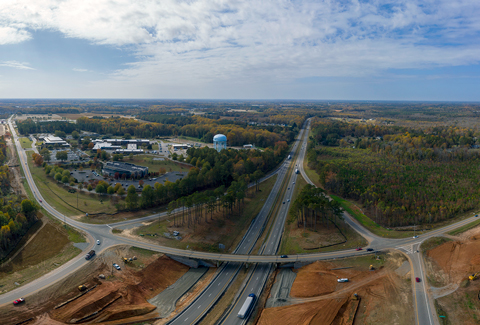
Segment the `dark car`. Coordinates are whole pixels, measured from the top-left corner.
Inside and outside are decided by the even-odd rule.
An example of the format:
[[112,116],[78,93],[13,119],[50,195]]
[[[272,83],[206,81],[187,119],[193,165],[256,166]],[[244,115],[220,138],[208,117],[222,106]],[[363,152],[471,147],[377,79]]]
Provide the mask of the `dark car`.
[[421,282],[421,279],[418,277],[415,278],[416,282]]
[[281,255],[281,258],[288,258],[288,255]]
[[367,248],[367,251],[374,251],[374,249],[372,248]]
[[361,249],[363,248],[359,247],[355,249],[358,251],[363,250]]
[[285,204],[285,201],[283,201],[283,204]]
[[25,302],[25,299],[24,298],[20,298],[16,300],[12,303],[15,305],[21,304],[21,303]]

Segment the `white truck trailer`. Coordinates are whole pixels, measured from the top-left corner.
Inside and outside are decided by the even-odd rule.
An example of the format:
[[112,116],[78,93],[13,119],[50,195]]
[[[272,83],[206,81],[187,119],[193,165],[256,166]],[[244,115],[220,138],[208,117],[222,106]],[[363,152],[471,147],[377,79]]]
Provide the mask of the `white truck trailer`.
[[248,316],[254,304],[256,298],[255,294],[251,293],[253,294],[249,294],[241,308],[237,316],[242,319],[243,319]]

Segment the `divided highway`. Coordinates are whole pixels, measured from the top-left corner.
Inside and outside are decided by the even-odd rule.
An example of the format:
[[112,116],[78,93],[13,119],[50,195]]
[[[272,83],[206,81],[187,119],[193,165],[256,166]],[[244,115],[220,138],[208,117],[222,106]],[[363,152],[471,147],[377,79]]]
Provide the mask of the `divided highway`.
[[[196,299],[196,300],[187,307],[172,320],[168,324],[197,324],[223,295],[242,267],[242,263],[233,263],[229,262],[220,269],[216,276],[209,285]],[[276,199],[279,194],[288,171],[290,161],[286,161],[280,168],[275,184],[268,197],[262,209],[255,219],[242,240],[234,252],[234,254],[249,254],[252,250],[263,232],[267,222],[269,214],[276,204]],[[256,262],[253,260],[263,256],[252,256],[244,255],[239,259],[246,258],[246,262]],[[299,141],[296,141],[291,152],[296,152]],[[299,134],[298,139],[302,139],[304,132],[304,127]],[[280,220],[274,220],[276,224],[283,224],[281,217]],[[237,256],[233,257],[229,260],[236,260]],[[272,215],[272,219],[277,217]],[[284,205],[281,209],[285,209]]]
[[[58,219],[85,232],[90,243],[88,250],[96,246],[96,250],[100,252],[112,246],[125,244],[173,255],[216,261],[229,261],[217,273],[217,275],[202,294],[175,319],[171,323],[196,324],[222,295],[236,275],[243,262],[257,263],[246,285],[242,290],[240,297],[222,322],[226,324],[239,324],[244,323],[235,315],[248,294],[253,292],[258,296],[262,291],[273,263],[322,260],[353,256],[366,253],[352,250],[324,253],[293,255],[283,258],[276,255],[281,238],[284,224],[293,190],[293,183],[297,176],[292,172],[297,167],[307,182],[311,183],[303,168],[303,162],[305,155],[308,137],[308,132],[301,131],[298,139],[303,139],[296,167],[292,168],[291,174],[287,176],[288,166],[284,163],[275,171],[265,178],[278,174],[277,180],[264,206],[233,254],[218,254],[176,249],[137,241],[111,234],[111,229],[118,226],[150,220],[165,214],[158,214],[143,218],[106,225],[97,225],[81,223],[65,216],[56,210],[45,201],[36,186],[28,167],[26,154],[20,144],[10,118],[8,122],[25,176],[35,198],[43,208]],[[367,239],[370,247],[379,250],[397,249],[407,253],[413,270],[413,276],[423,279],[418,283],[413,281],[417,324],[437,324],[438,320],[432,300],[428,296],[425,280],[423,261],[420,254],[416,253],[421,242],[429,238],[441,235],[476,220],[472,217],[421,235],[420,238],[390,239],[379,237],[362,227],[355,219],[345,213],[344,218],[349,225]],[[60,280],[89,262],[81,254],[56,270],[24,286],[0,296],[0,305],[9,303],[21,296],[27,296]],[[249,255],[263,230],[269,212],[274,204],[278,193],[285,202],[279,212],[275,223],[259,255]],[[288,184],[291,189],[279,194],[284,177],[289,177]],[[98,238],[101,242],[101,246],[93,245]],[[299,141],[297,141],[293,149],[295,153]]]

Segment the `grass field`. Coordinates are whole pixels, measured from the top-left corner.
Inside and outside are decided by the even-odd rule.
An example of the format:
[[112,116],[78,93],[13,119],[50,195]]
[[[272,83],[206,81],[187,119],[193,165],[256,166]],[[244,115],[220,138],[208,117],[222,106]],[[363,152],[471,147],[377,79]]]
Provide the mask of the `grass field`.
[[27,149],[31,149],[32,147],[32,142],[29,138],[23,137],[21,138],[19,138],[19,140],[21,144],[22,148]]
[[460,234],[477,226],[480,225],[480,219],[479,219],[454,230],[448,233],[449,235],[453,235],[454,236]]
[[[367,245],[367,241],[343,221],[339,221],[338,224],[347,239],[346,243],[329,247],[310,249],[304,249],[329,245],[344,241],[344,238],[331,222],[326,225],[318,224],[316,230],[298,228],[295,217],[291,215],[292,211],[292,206],[289,212],[289,216],[285,225],[285,229],[280,248],[280,254],[302,254],[318,252],[325,252],[337,250],[346,249]],[[292,198],[293,203],[300,193],[307,183],[301,175],[297,179],[295,186],[294,193]]]
[[[413,236],[414,232],[412,231],[402,231],[390,230],[383,227],[374,222],[374,221],[365,215],[352,203],[344,199],[334,195],[330,195],[333,199],[337,201],[341,204],[342,208],[358,221],[366,228],[375,234],[382,237],[393,238],[405,238]],[[417,230],[415,234],[419,235],[423,232]]]
[[148,167],[150,172],[158,172],[160,168],[165,168],[167,172],[174,172],[178,171],[184,172],[188,172],[191,167],[187,165],[179,164],[167,159],[162,161],[156,160],[152,160],[155,158],[150,156],[144,155],[135,156],[133,160],[128,159],[130,158],[125,158],[124,161],[129,163],[133,163],[142,166]]
[[[213,215],[214,220],[210,220],[210,214],[208,214],[208,224],[202,220],[196,227],[195,232],[192,228],[182,227],[173,227],[173,217],[169,217],[168,220],[164,220],[156,221],[148,225],[135,229],[134,234],[138,235],[155,234],[159,236],[151,237],[147,237],[163,245],[179,248],[213,252],[219,252],[218,244],[221,243],[225,245],[226,251],[231,251],[245,233],[254,217],[259,213],[276,181],[276,175],[268,180],[262,183],[260,187],[261,191],[254,194],[254,196],[245,199],[245,205],[241,208],[239,212],[235,211],[231,214],[228,211],[228,217],[224,218],[222,210]],[[162,234],[172,230],[178,230],[183,238],[181,241],[167,238]]]
[[6,292],[16,288],[15,281],[20,285],[28,283],[57,268],[79,254],[81,250],[73,246],[68,237],[68,233],[62,227],[56,226],[48,221],[45,225],[14,259],[0,268],[0,292]]
[[[79,216],[84,215],[84,213],[68,205],[67,202],[73,206],[77,206],[77,193],[69,193],[59,185],[56,181],[51,178],[47,177],[42,167],[34,167],[31,157],[32,153],[31,151],[27,153],[29,167],[33,178],[38,188],[45,200],[60,212],[68,216]],[[84,192],[78,192],[78,205],[80,209],[89,213],[111,213],[116,211],[115,206],[110,201],[108,197],[105,198],[103,203],[101,203],[99,198],[94,194],[88,194]]]

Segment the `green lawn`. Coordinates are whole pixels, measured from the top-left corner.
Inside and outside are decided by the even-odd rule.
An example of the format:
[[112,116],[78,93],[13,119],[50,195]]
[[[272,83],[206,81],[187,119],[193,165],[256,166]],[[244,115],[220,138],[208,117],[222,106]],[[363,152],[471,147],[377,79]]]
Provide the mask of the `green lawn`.
[[31,149],[32,147],[32,142],[29,138],[23,137],[21,138],[19,138],[19,140],[21,144],[22,148],[27,149]]
[[[74,208],[77,206],[77,193],[70,193],[59,185],[56,181],[49,177],[47,177],[42,167],[34,167],[31,157],[33,152],[29,151],[27,154],[29,167],[33,178],[38,188],[45,200],[60,212],[68,216],[74,216],[83,215],[84,213]],[[99,197],[96,195],[92,195],[82,191],[83,192],[78,192],[78,206],[80,209],[89,213],[111,213],[116,211],[115,206],[110,202],[109,197],[106,196],[103,203],[101,203]]]
[[136,155],[131,161],[129,157],[124,158],[124,162],[133,163],[142,166],[148,167],[150,172],[158,172],[160,168],[165,168],[167,172],[176,172],[174,171],[188,172],[191,167],[187,165],[177,163],[170,160],[166,159],[162,161],[158,160],[154,160],[153,161],[154,157],[146,155]]

